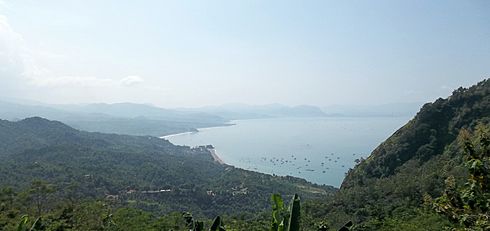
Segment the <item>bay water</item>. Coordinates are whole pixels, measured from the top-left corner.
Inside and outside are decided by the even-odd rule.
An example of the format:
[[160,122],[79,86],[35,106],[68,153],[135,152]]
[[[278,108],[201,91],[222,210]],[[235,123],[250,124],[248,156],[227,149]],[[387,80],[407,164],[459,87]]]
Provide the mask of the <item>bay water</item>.
[[375,147],[385,140],[399,128],[409,121],[408,117],[310,117],[306,118],[275,118],[240,120],[232,121],[234,125],[230,126],[199,129],[199,132],[178,134],[164,137],[174,144],[192,146],[206,145],[210,144],[214,146],[218,155],[225,163],[236,167],[270,174],[295,176],[303,178],[311,182],[339,187],[348,169],[354,167],[356,159],[367,157]]

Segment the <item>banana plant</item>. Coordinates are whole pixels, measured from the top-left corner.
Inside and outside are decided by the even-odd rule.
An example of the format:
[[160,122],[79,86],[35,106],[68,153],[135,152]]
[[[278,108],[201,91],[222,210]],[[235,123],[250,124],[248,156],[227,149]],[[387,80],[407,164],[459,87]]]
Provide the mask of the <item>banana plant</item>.
[[201,221],[197,221],[195,222],[194,231],[204,231],[204,223]]
[[273,203],[272,220],[271,224],[270,231],[300,231],[300,197],[296,194],[294,195],[290,204],[288,208],[285,207],[282,198],[279,194],[273,194],[271,198]]
[[345,224],[343,224],[345,225],[338,230],[340,231],[347,231],[352,230],[350,229],[354,226],[353,225],[352,221],[350,221]]
[[209,231],[225,231],[225,227],[224,229],[220,216],[217,216],[214,220],[212,225]]
[[300,199],[298,195],[296,194],[295,194],[292,199],[289,210],[290,210],[289,223],[288,231],[299,231],[300,229]]
[[[183,218],[189,231],[204,231],[204,222],[200,221],[194,219],[191,213],[185,211],[182,215]],[[212,225],[209,230],[210,231],[225,231],[225,229],[222,223],[220,216],[217,216],[214,220]]]
[[270,231],[284,231],[284,230],[286,219],[284,219],[287,214],[285,213],[284,204],[282,198],[279,194],[274,194],[271,196],[272,204],[272,219]]
[[25,215],[24,214],[21,218],[21,220],[18,225],[17,227],[17,231],[31,231],[36,230],[37,227],[40,226],[40,218],[37,218],[34,222],[30,228],[29,227],[28,222],[29,224],[29,216]]

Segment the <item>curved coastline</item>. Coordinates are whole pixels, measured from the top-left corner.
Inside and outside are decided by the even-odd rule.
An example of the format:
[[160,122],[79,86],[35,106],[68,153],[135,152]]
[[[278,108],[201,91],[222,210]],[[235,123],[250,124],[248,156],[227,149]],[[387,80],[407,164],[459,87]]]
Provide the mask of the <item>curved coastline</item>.
[[[236,123],[229,123],[224,125],[218,126],[209,127],[199,128],[194,131],[183,132],[179,133],[171,134],[159,137],[159,138],[163,139],[167,139],[175,136],[188,135],[197,133],[203,130],[206,130],[220,127],[231,126],[236,125]],[[211,146],[213,148],[206,148],[210,153],[213,159],[213,160],[222,165],[228,165],[219,157],[215,148]]]
[[208,127],[196,128],[195,130],[191,131],[182,132],[170,134],[158,137],[164,139],[165,139],[176,136],[191,134],[197,133],[201,131],[216,128],[222,127],[233,126],[237,124],[235,123],[228,123],[224,124],[215,126]]
[[179,133],[171,134],[159,137],[160,138],[165,139],[176,136],[190,134],[199,132],[198,130],[196,131],[183,132]]

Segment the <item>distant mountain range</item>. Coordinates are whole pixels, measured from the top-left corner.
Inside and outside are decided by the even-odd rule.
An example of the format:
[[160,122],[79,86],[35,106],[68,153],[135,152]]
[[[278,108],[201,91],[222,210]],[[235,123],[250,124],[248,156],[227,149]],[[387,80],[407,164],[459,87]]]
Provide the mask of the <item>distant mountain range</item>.
[[424,103],[422,102],[414,102],[412,103],[393,103],[389,104],[369,105],[334,105],[323,107],[322,106],[322,110],[326,113],[331,116],[336,116],[359,117],[369,117],[384,116],[397,117],[401,116],[406,117],[410,117],[414,116],[419,109]]
[[191,131],[195,131],[199,128],[230,125],[228,121],[246,119],[293,117],[362,116],[412,116],[420,105],[416,103],[410,104],[396,104],[373,106],[331,106],[323,108],[308,105],[288,106],[277,104],[258,105],[236,104],[227,104],[219,106],[210,106],[195,108],[187,108],[167,109],[145,104],[125,103],[105,104],[107,103],[62,105],[48,104],[27,101],[15,102],[0,102],[0,119],[14,120],[37,116],[60,121],[78,129],[87,131],[134,135],[145,135],[160,136]]
[[179,110],[194,112],[205,112],[211,114],[218,115],[229,120],[251,119],[285,117],[372,117],[381,116],[400,117],[398,116],[409,117],[414,116],[418,110],[423,104],[422,102],[415,102],[413,103],[397,103],[374,105],[334,105],[322,107],[318,107],[309,105],[287,106],[280,104],[253,105],[243,104],[228,104],[216,106],[208,106],[196,108],[180,108]]
[[78,113],[94,115],[101,115],[124,118],[133,118],[168,121],[183,122],[192,122],[213,123],[220,122],[220,123],[227,122],[222,117],[208,113],[198,112],[188,112],[170,109],[166,109],[150,105],[130,103],[117,103],[113,104],[99,103],[94,104],[70,105],[52,105],[58,109],[69,111],[74,113]]
[[280,117],[300,117],[327,116],[319,108],[311,106],[300,106],[292,107],[276,104],[260,106],[238,105],[230,105],[192,109],[166,109],[146,104],[124,103],[107,104],[103,103],[71,105],[52,105],[48,104],[0,102],[0,119],[13,120],[19,120],[30,117],[38,116],[54,120],[58,120],[80,130],[109,133],[136,135],[145,135],[160,136],[183,132],[194,131],[198,128],[229,125],[229,120]]
[[218,115],[226,119],[230,120],[251,119],[266,118],[289,117],[323,117],[328,115],[319,108],[314,106],[305,105],[293,106],[287,106],[280,104],[254,105],[242,104],[224,104],[226,105],[214,106],[209,106],[196,108],[186,109],[180,109],[182,110],[192,112],[203,112],[211,114]]
[[38,116],[54,120],[58,120],[78,129],[87,131],[111,133],[135,135],[148,135],[159,136],[181,132],[194,131],[198,128],[216,126],[223,126],[228,121],[218,116],[204,113],[183,112],[155,107],[147,105],[126,103],[116,104],[98,104],[76,105],[33,105],[4,102],[0,102],[0,118],[8,120],[18,120],[30,117]]

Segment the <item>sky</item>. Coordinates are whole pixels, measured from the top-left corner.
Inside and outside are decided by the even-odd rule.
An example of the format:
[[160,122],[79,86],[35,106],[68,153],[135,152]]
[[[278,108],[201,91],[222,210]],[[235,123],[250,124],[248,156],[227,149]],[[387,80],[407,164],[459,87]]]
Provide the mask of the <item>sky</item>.
[[337,104],[360,105],[432,101],[439,97],[446,97],[458,86],[468,87],[490,76],[490,1],[421,1],[417,0],[355,1],[291,1],[285,0],[191,1],[47,0],[0,0],[0,99],[25,99],[61,104],[103,102],[111,103],[122,102],[146,103],[164,107],[192,107],[233,103],[261,104],[280,103],[291,105],[307,104],[322,106]]

